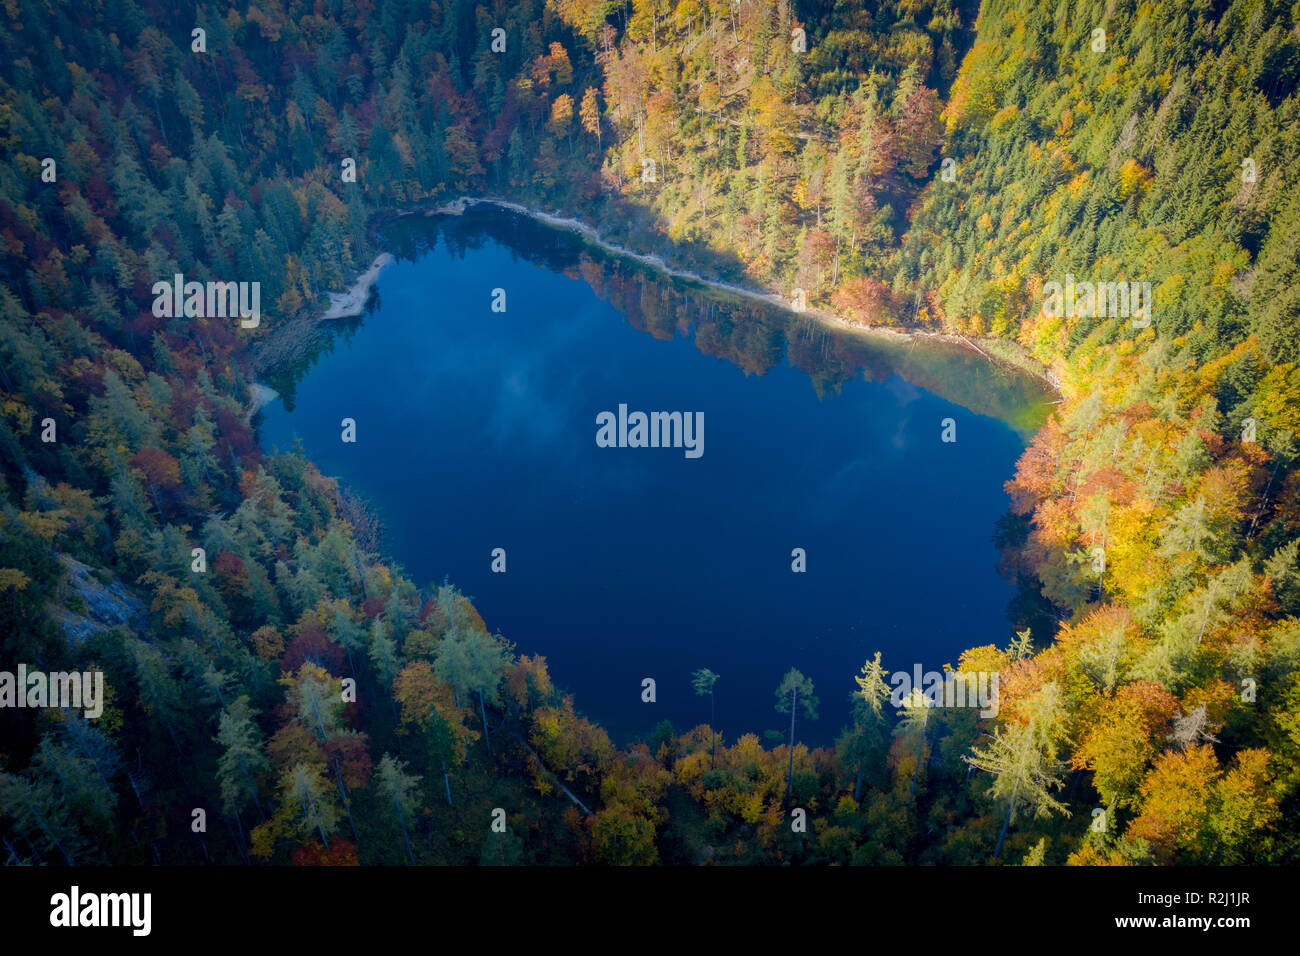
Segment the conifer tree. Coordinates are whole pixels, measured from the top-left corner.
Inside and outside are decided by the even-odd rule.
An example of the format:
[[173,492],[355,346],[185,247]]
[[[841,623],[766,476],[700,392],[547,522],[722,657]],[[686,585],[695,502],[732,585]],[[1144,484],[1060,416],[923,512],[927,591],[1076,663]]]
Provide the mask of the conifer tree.
[[1070,816],[1065,805],[1053,796],[1053,791],[1060,789],[1063,764],[1058,755],[1064,741],[1062,731],[1064,704],[1058,684],[1048,682],[1025,707],[1025,719],[997,727],[983,748],[975,748],[967,760],[970,765],[995,775],[989,791],[994,800],[1007,804],[1004,820],[993,854],[996,859],[1000,854],[1008,827],[1023,806],[1036,817],[1044,817],[1055,811]]

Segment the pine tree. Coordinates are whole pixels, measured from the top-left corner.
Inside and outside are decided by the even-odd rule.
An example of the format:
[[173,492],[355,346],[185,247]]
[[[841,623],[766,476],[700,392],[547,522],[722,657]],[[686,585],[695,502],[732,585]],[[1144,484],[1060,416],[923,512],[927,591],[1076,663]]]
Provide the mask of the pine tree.
[[713,770],[716,750],[715,707],[714,688],[719,675],[706,668],[701,668],[692,674],[692,684],[697,695],[701,696],[707,693],[710,697],[710,727],[711,735],[710,768]]
[[301,835],[306,836],[316,831],[327,849],[329,845],[329,838],[337,829],[341,813],[340,807],[334,794],[327,784],[321,767],[308,765],[300,762],[295,764],[283,774],[281,781],[282,798],[287,805],[294,808],[293,817],[295,829]]
[[259,818],[265,821],[265,814],[260,803],[257,779],[269,769],[269,762],[264,752],[261,732],[256,723],[257,712],[251,706],[247,695],[240,695],[234,699],[221,715],[215,740],[225,748],[217,762],[217,773],[224,813],[236,816],[251,802],[257,811]]
[[419,809],[418,795],[420,779],[404,772],[406,763],[386,753],[381,759],[375,774],[375,786],[380,799],[389,805],[400,830],[411,865],[416,863],[407,832],[407,823],[412,820]]
[[807,719],[817,719],[816,708],[819,700],[814,696],[813,683],[796,669],[792,668],[785,676],[775,692],[777,699],[775,707],[778,713],[790,713],[789,759],[785,792],[782,803],[788,802],[792,783],[793,757],[794,753],[794,736],[796,716],[801,711]]
[[965,760],[974,767],[995,774],[989,793],[998,801],[1005,801],[1007,809],[994,852],[994,858],[999,856],[1009,826],[1023,805],[1037,817],[1044,817],[1055,811],[1070,816],[1068,809],[1051,794],[1062,785],[1063,762],[1057,758],[1062,742],[1063,702],[1058,684],[1048,682],[1025,707],[1028,719],[996,728],[984,749],[976,748]]

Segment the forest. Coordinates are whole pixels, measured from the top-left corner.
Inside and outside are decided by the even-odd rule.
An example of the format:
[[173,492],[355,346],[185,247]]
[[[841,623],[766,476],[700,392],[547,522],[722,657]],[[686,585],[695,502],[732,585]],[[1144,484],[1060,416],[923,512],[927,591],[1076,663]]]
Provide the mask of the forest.
[[[4,0],[0,16],[0,666],[104,672],[104,714],[0,708],[0,857],[8,864],[324,865],[729,864],[1223,865],[1300,862],[1300,343],[1299,8],[1274,0],[879,0],[431,0],[50,3]],[[451,582],[414,582],[390,559],[367,507],[297,450],[269,455],[259,446],[249,393],[275,331],[312,318],[385,248],[383,224],[398,212],[431,209],[460,196],[497,196],[583,220],[608,238],[705,275],[769,290],[863,325],[943,333],[1051,376],[1061,397],[1006,484],[1012,507],[992,533],[1017,593],[1003,643],[969,648],[952,669],[1001,674],[998,714],[889,701],[889,662],[874,654],[839,687],[816,687],[793,668],[770,695],[779,739],[717,734],[708,660],[694,676],[701,723],[617,745],[538,655],[520,654]],[[758,309],[680,312],[592,264],[583,277],[642,328],[692,327],[704,346],[762,370],[788,345]],[[262,323],[154,314],[152,286],[177,274],[200,281],[260,281]],[[1043,287],[1068,276],[1151,283],[1151,321],[1045,312]],[[799,741],[820,696],[854,694],[854,718],[830,748]],[[844,355],[844,378],[872,373],[870,355]]]

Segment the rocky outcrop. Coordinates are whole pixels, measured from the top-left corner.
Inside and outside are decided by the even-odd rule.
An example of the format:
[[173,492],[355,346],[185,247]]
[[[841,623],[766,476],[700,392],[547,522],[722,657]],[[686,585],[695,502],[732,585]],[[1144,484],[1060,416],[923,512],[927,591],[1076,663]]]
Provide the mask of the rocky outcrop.
[[78,645],[94,635],[121,625],[142,631],[146,622],[144,602],[116,579],[105,585],[90,567],[67,555],[60,555],[59,559],[65,569],[65,576],[60,588],[60,602],[50,608],[50,615],[72,645]]

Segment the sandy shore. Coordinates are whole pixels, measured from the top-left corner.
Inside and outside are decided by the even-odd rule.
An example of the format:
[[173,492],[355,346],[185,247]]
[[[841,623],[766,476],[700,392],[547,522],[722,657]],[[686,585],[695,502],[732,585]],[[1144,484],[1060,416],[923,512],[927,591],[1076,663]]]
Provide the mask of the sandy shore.
[[279,397],[275,390],[259,382],[255,382],[249,385],[250,402],[245,414],[245,423],[250,422],[253,417],[262,408]]
[[333,319],[351,317],[362,313],[371,288],[384,268],[394,260],[390,253],[384,252],[377,256],[368,269],[361,273],[350,289],[344,293],[329,293],[330,306],[318,319]]
[[438,206],[426,209],[405,211],[398,215],[462,215],[469,206],[481,204],[515,212],[551,226],[576,233],[593,245],[607,252],[639,262],[664,274],[755,301],[759,301],[794,314],[810,317],[831,327],[856,333],[904,338],[927,338],[961,345],[979,353],[991,362],[1011,366],[1019,371],[1039,378],[1059,393],[1062,384],[1051,371],[1033,367],[988,352],[963,335],[918,329],[905,329],[864,325],[848,318],[819,308],[795,309],[792,302],[773,292],[708,278],[693,272],[672,267],[657,255],[641,253],[603,238],[593,226],[574,218],[559,216],[499,198],[463,196]]
[[264,374],[270,369],[283,366],[294,361],[328,333],[317,328],[320,321],[354,317],[362,314],[371,290],[383,269],[395,260],[389,252],[383,252],[358,276],[347,291],[329,293],[329,306],[322,312],[300,316],[276,327],[272,335],[259,344],[255,352],[252,367],[255,374]]

